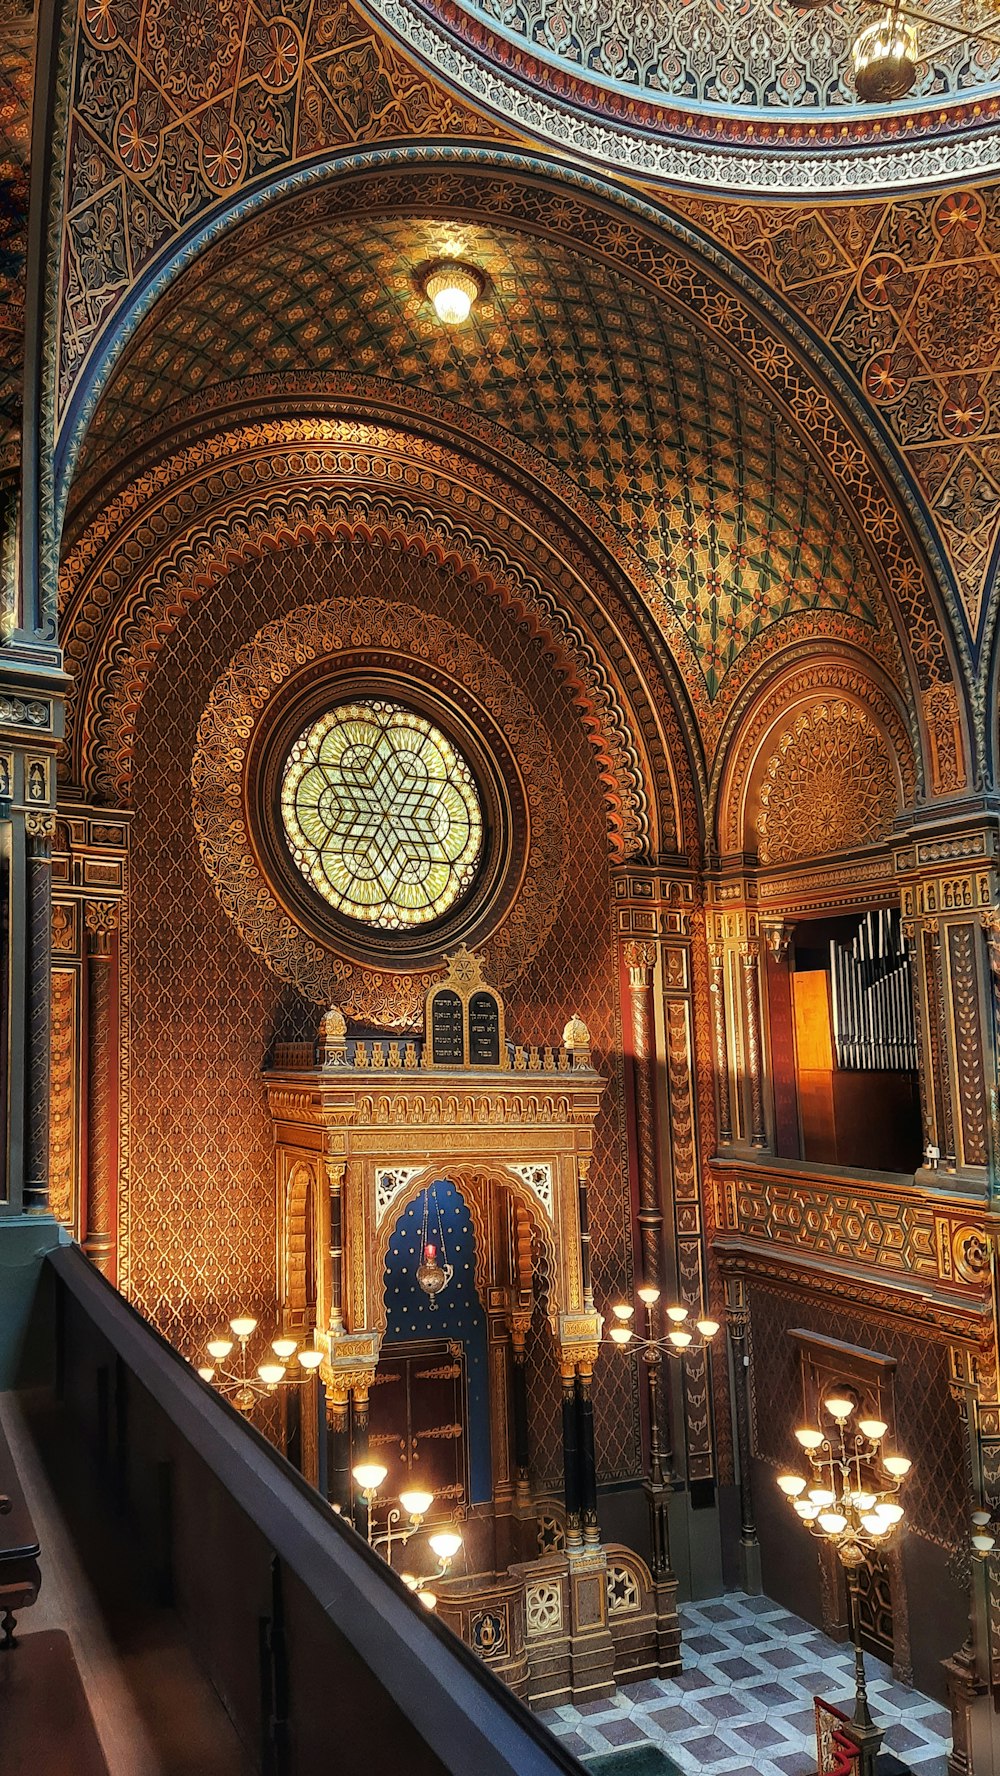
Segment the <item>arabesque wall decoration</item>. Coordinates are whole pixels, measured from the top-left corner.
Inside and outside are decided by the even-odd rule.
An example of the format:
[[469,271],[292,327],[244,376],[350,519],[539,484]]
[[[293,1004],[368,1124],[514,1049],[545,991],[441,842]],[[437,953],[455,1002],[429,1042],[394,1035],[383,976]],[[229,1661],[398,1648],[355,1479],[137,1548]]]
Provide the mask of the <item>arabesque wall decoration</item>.
[[[332,930],[325,942],[322,927],[307,929],[280,899],[280,887],[267,872],[253,816],[264,791],[251,774],[255,731],[284,687],[309,665],[331,680],[363,670],[400,672],[413,683],[443,681],[473,709],[478,706],[510,747],[505,769],[517,810],[517,774],[528,787],[530,818],[514,814],[504,871],[513,872],[516,887],[474,932],[494,981],[503,988],[516,979],[551,932],[563,898],[570,812],[544,726],[504,668],[453,626],[415,608],[358,597],[305,606],[259,631],[237,654],[217,684],[200,722],[192,771],[193,811],[204,863],[220,901],[246,941],[278,975],[321,1006],[336,1000],[349,1016],[405,1027],[416,1015],[452,926],[447,925],[423,967],[407,967],[386,950],[380,965],[378,952],[359,952],[359,935]],[[265,808],[263,824],[274,821]]]

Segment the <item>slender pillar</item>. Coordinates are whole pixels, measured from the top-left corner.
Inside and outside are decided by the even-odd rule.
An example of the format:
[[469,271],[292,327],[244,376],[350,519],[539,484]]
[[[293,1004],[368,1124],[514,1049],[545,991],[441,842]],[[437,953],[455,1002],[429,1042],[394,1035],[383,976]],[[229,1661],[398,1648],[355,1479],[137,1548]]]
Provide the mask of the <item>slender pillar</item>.
[[298,1385],[285,1387],[281,1392],[284,1404],[285,1418],[285,1457],[298,1472],[304,1473],[303,1428],[301,1389]]
[[579,1553],[583,1547],[581,1508],[575,1365],[570,1364],[561,1369],[562,1389],[562,1411],[565,1509],[566,1513],[566,1551]]
[[331,1334],[339,1335],[344,1332],[343,1309],[343,1247],[342,1214],[343,1182],[346,1168],[342,1159],[327,1158],[327,1174],[330,1203],[330,1236],[329,1259],[330,1284],[329,1329]]
[[733,1279],[728,1286],[726,1309],[732,1364],[741,1520],[740,1559],[742,1588],[748,1595],[759,1595],[762,1589],[760,1549],[756,1526],[752,1484],[752,1457],[750,1431],[749,1367],[749,1313],[745,1289],[741,1279]]
[[868,1702],[864,1660],[860,1636],[860,1607],[858,1570],[856,1566],[845,1568],[847,1585],[851,1634],[854,1651],[855,1681],[855,1708],[853,1718],[846,1728],[849,1737],[855,1741],[860,1751],[859,1776],[875,1776],[876,1761],[881,1747],[883,1732],[875,1726],[871,1716]]
[[710,945],[709,950],[710,978],[710,990],[718,1115],[718,1141],[720,1147],[732,1144],[733,1134],[729,1073],[728,1047],[726,1030],[725,983],[725,953],[722,945]]
[[85,1251],[97,1267],[113,1280],[117,1186],[117,1093],[118,1037],[114,989],[115,955],[120,910],[117,902],[93,902],[86,907],[88,1032],[87,1173]]
[[515,1319],[511,1327],[512,1360],[511,1367],[511,1395],[514,1448],[515,1482],[515,1499],[518,1507],[528,1507],[531,1501],[530,1447],[526,1360],[526,1328]]
[[597,1505],[597,1483],[592,1392],[592,1366],[581,1364],[577,1370],[575,1388],[576,1393],[577,1425],[580,1483],[580,1516],[584,1545],[588,1548],[596,1548],[601,1544]]
[[[638,1163],[639,1221],[642,1281],[662,1289],[664,1282],[663,1236],[664,1226],[657,1160],[655,1107],[655,1046],[653,1034],[653,972],[657,951],[652,943],[628,943],[623,953],[628,967],[632,1033]],[[672,1459],[669,1402],[665,1389],[658,1393],[660,1416],[656,1431],[660,1449],[669,1469]],[[656,1310],[646,1310],[654,1336],[663,1336],[662,1301]]]
[[767,1144],[763,1091],[759,946],[755,940],[741,946],[741,953],[746,1021],[747,1061],[750,1095],[751,1129],[751,1146],[762,1150]]
[[349,1428],[348,1405],[346,1398],[328,1397],[326,1403],[327,1449],[327,1494],[330,1504],[345,1515],[351,1515],[351,1450]]
[[931,1061],[933,1071],[937,1129],[942,1163],[949,1169],[955,1169],[956,1148],[951,1086],[948,1064],[948,1017],[943,985],[943,970],[941,932],[939,926],[924,930],[924,950]]
[[643,1281],[663,1288],[663,1219],[658,1182],[656,1142],[652,984],[656,952],[652,943],[627,943],[623,949],[629,977],[638,1158],[639,1214]]
[[51,1012],[51,866],[55,819],[51,810],[36,809],[25,812],[26,858],[26,1078],[23,1205],[25,1211],[45,1211],[48,1201],[48,1169]]
[[594,1305],[591,1271],[588,1193],[588,1185],[590,1161],[589,1157],[580,1155],[577,1159],[578,1205],[581,1247],[581,1278],[585,1309],[592,1312]]
[[919,826],[896,851],[896,868],[901,890],[902,925],[910,948],[926,1165],[917,1182],[942,1184],[941,1172],[958,1175],[969,1194],[1000,1199],[1000,1093],[996,1090],[999,1029],[991,1001],[990,933],[1000,916],[1000,878],[997,822],[995,812],[982,808],[969,815],[964,831],[950,819],[941,827]]
[[[673,1583],[674,1579],[671,1563],[668,1509],[671,1488],[668,1483],[659,1428],[662,1416],[661,1385],[662,1355],[651,1343],[644,1353],[648,1389],[650,1433],[650,1472],[645,1484],[649,1512],[652,1559],[652,1575],[655,1583]],[[647,1337],[652,1338],[654,1329],[651,1309],[646,1307]]]
[[[369,1451],[369,1390],[367,1385],[352,1388],[350,1456],[353,1467],[367,1459]],[[368,1526],[368,1506],[362,1495],[358,1492],[354,1502],[354,1523],[360,1534],[367,1536]]]

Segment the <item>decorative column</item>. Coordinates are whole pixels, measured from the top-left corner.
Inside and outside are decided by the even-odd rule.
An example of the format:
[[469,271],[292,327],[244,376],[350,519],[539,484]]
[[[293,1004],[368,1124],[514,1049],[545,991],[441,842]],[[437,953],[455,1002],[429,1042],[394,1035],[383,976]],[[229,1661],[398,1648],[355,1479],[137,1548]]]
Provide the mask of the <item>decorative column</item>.
[[[726,1041],[722,936],[713,931],[712,980],[720,991],[708,993],[701,946],[703,917],[692,876],[628,864],[616,878],[614,891],[622,959],[628,966],[628,1002],[622,1009],[632,1038],[639,1210],[639,1243],[643,1278],[663,1291],[653,1328],[660,1333],[665,1298],[676,1296],[695,1318],[710,1310],[708,1284],[697,1089],[700,1071],[694,1038],[696,1016],[703,1020],[705,1041]],[[651,1528],[655,1547],[660,1530],[652,1520],[655,1506],[665,1545],[667,1496],[683,1484],[674,1473],[701,1488],[700,1504],[706,1503],[716,1472],[712,1377],[703,1351],[690,1353],[677,1378],[683,1417],[683,1440],[675,1440],[668,1376],[657,1375],[654,1393],[658,1415],[656,1461],[666,1493],[651,1496]],[[731,1080],[727,1061],[717,1072],[723,1132],[731,1139]],[[660,1563],[669,1571],[667,1554]]]
[[941,929],[935,925],[923,930],[923,955],[927,1013],[928,1039],[925,1052],[931,1060],[930,1095],[934,1106],[935,1142],[938,1151],[937,1162],[946,1170],[955,1171],[956,1152],[952,1094],[948,1063],[948,1019],[943,975]]
[[[639,1224],[642,1281],[663,1290],[665,1278],[663,1235],[664,1223],[657,1150],[656,1099],[656,1061],[653,983],[657,952],[652,942],[627,942],[623,952],[629,975],[638,1170]],[[672,1469],[672,1439],[669,1389],[650,1391],[650,1426],[651,1456],[656,1466],[662,1457],[668,1476]],[[663,1300],[655,1308],[646,1310],[653,1336],[663,1336]]]
[[588,1192],[590,1157],[585,1155],[577,1155],[577,1186],[581,1249],[580,1253],[581,1279],[585,1312],[593,1312],[594,1304],[591,1269]]
[[23,1209],[44,1213],[48,1204],[48,1170],[51,1010],[51,866],[56,817],[50,809],[27,809],[24,818],[26,842],[26,947],[25,970],[26,1006],[26,1094],[25,1105]]
[[990,959],[991,933],[1000,919],[1000,834],[994,812],[983,811],[937,827],[917,827],[895,857],[904,929],[911,938],[923,1125],[926,1142],[924,1182],[942,1182],[941,1172],[963,1179],[973,1194],[999,1198],[997,1111],[997,1019],[994,1011]]
[[911,1001],[917,1060],[918,1088],[924,1156],[934,1141],[935,1120],[933,1108],[926,1087],[931,1077],[926,1047],[925,1019],[923,1013],[921,987],[920,950],[923,934],[916,928],[913,919],[901,919],[901,930],[909,958]]
[[771,1147],[769,1090],[761,976],[761,922],[747,881],[725,878],[708,886],[713,899],[706,914],[706,939],[709,957],[713,1052],[719,1126],[719,1148],[730,1147],[751,1157]]
[[329,1299],[328,1328],[332,1337],[339,1337],[344,1331],[343,1307],[343,1187],[346,1165],[341,1157],[327,1155],[326,1170],[329,1195]]
[[750,1139],[752,1148],[763,1149],[767,1147],[763,1087],[763,1060],[761,1022],[760,968],[759,943],[755,940],[749,940],[740,946],[746,1026],[747,1067],[750,1101]]
[[563,1452],[564,1466],[564,1493],[566,1520],[566,1549],[569,1554],[579,1554],[583,1547],[580,1487],[578,1424],[575,1363],[570,1359],[561,1363]]
[[597,1482],[592,1393],[593,1363],[578,1363],[575,1382],[579,1467],[580,1519],[584,1546],[587,1550],[597,1548],[600,1544],[597,1503]]
[[332,1507],[346,1515],[350,1515],[352,1490],[351,1475],[351,1452],[348,1399],[347,1395],[327,1393],[325,1410],[327,1431],[327,1495]]
[[[352,1467],[367,1460],[369,1452],[369,1377],[363,1383],[356,1382],[351,1391],[350,1456]],[[368,1512],[364,1498],[359,1494],[355,1500],[354,1511],[355,1526],[362,1535],[367,1535]]]
[[[1000,1057],[1000,907],[992,906],[981,915],[986,940],[989,968],[991,1016],[989,1020],[993,1054]],[[988,1120],[990,1136],[990,1174],[989,1183],[991,1200],[1000,1195],[1000,1085],[996,1068],[988,1077]]]
[[88,1026],[87,1156],[86,1226],[83,1242],[85,1252],[104,1274],[114,1281],[117,1191],[118,1055],[118,1025],[116,995],[116,958],[120,905],[114,900],[89,903],[85,910]]
[[768,1081],[774,1121],[773,1142],[775,1152],[790,1158],[799,1152],[799,1123],[795,1071],[795,1042],[791,970],[789,964],[789,954],[794,927],[791,921],[780,915],[760,918],[761,946],[761,979],[763,1004],[767,1010],[761,1014],[767,1028]]
[[526,1359],[526,1340],[530,1319],[523,1315],[513,1315],[510,1324],[512,1360],[511,1367],[511,1380],[515,1483],[515,1502],[520,1513],[529,1510],[532,1502],[530,1468],[530,1446]]
[[752,1455],[750,1430],[749,1355],[749,1311],[744,1281],[740,1278],[729,1278],[727,1282],[726,1313],[731,1355],[737,1444],[739,1490],[741,1517],[740,1559],[742,1588],[748,1595],[759,1595],[762,1589],[760,1549],[756,1526],[752,1484]]
[[709,990],[711,999],[714,1064],[718,1118],[718,1144],[720,1149],[732,1144],[733,1133],[726,1020],[724,948],[719,944],[712,944],[708,946],[710,978]]
[[[967,1556],[969,1584],[969,1630],[962,1647],[943,1663],[952,1722],[952,1748],[948,1760],[948,1776],[972,1776],[975,1767],[974,1748],[976,1717],[989,1687],[985,1679],[989,1639],[988,1598],[988,1566]],[[972,1367],[965,1352],[952,1348],[953,1379],[950,1390],[958,1408],[963,1435],[968,1514],[981,1508],[984,1502],[976,1425],[976,1388],[967,1371]]]
[[655,1051],[653,1031],[653,974],[656,958],[655,944],[630,942],[624,946],[624,957],[629,973],[638,1160],[639,1222],[643,1281],[663,1288],[663,1220],[658,1183],[655,1110]]

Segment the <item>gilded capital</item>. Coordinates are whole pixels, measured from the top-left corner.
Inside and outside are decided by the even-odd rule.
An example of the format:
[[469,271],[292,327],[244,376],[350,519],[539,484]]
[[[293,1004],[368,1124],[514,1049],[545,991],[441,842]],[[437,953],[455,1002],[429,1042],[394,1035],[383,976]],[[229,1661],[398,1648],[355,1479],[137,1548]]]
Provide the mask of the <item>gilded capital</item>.
[[118,930],[120,922],[120,902],[110,900],[89,902],[85,909],[85,924],[92,950],[105,953],[109,947],[111,935]]
[[29,809],[24,814],[25,830],[28,836],[34,840],[51,841],[55,834],[55,814],[52,810]]
[[625,962],[630,972],[630,990],[634,992],[646,990],[650,985],[652,974],[656,959],[656,948],[653,943],[631,941],[625,944],[623,952]]

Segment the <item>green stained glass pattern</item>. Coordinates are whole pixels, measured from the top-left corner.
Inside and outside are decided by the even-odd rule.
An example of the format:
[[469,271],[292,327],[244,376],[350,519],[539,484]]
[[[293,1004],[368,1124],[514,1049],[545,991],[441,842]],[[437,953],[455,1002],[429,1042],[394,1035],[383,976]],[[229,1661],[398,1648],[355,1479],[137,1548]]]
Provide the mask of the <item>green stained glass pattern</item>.
[[281,791],[281,816],[293,859],[305,878],[337,911],[366,924],[391,931],[440,918],[470,886],[483,848],[483,823],[479,795],[468,763],[431,721],[393,702],[372,700],[339,706],[320,717],[293,745],[285,765]]

